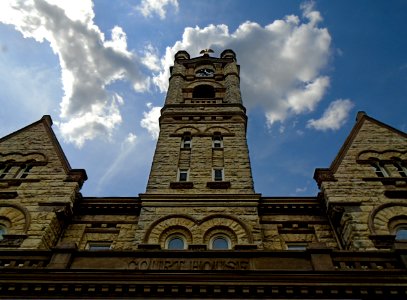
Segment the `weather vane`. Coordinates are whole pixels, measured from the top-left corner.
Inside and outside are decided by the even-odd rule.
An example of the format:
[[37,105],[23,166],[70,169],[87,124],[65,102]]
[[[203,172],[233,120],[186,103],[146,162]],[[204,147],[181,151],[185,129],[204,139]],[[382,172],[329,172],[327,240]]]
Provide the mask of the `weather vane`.
[[205,55],[203,56],[208,55],[209,57],[209,53],[214,53],[214,51],[212,49],[208,48],[206,49],[204,49],[200,51],[200,55],[201,54]]

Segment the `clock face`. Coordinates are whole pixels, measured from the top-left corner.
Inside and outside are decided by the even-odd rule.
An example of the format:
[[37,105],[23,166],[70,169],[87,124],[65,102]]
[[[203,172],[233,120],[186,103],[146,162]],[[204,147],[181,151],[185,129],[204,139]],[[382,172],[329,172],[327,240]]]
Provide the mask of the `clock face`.
[[210,69],[204,68],[202,69],[201,69],[196,72],[196,76],[201,77],[212,77],[214,75],[214,71]]

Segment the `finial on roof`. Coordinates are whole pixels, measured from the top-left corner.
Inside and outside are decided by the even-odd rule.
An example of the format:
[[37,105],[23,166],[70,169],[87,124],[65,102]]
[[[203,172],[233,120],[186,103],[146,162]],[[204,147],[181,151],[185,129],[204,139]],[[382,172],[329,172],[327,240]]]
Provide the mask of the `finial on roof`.
[[206,49],[204,49],[200,51],[200,54],[203,54],[203,56],[209,56],[209,53],[214,53],[214,51],[212,49],[208,48]]
[[359,121],[362,117],[367,116],[366,112],[364,111],[358,111],[356,119],[356,121]]

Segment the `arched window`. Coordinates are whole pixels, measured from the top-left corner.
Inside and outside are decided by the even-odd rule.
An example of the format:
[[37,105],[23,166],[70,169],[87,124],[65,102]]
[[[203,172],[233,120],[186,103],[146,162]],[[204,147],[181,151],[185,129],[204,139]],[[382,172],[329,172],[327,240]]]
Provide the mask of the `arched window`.
[[394,238],[398,241],[407,241],[407,226],[401,226],[396,229],[396,238]]
[[223,235],[216,235],[210,239],[210,244],[209,248],[213,250],[227,250],[231,248],[231,244],[230,240],[227,236]]
[[193,90],[193,98],[214,98],[215,96],[215,92],[214,88],[210,85],[198,85],[200,86],[196,86]]
[[182,250],[186,249],[186,245],[187,246],[185,238],[181,235],[171,235],[167,240],[166,244],[166,248],[170,250]]

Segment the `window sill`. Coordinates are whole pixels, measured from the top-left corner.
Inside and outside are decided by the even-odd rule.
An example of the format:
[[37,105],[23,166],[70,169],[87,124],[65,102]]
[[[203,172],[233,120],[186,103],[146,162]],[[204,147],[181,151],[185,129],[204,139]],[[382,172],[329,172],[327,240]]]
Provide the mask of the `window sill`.
[[369,237],[372,241],[376,248],[380,249],[387,248],[392,248],[395,242],[395,235],[370,235]]
[[188,250],[199,251],[203,251],[207,250],[207,245],[203,244],[192,244],[188,245]]
[[27,236],[28,235],[22,234],[4,234],[2,240],[0,240],[0,247],[19,247]]
[[175,189],[192,189],[193,187],[193,182],[190,182],[186,181],[184,182],[171,182],[170,184],[170,188]]
[[207,182],[207,187],[213,189],[226,189],[230,188],[231,184],[229,181],[213,181],[211,182]]
[[139,244],[138,247],[138,249],[143,250],[161,250],[161,246],[158,244]]
[[234,246],[234,250],[255,250],[257,249],[257,245],[253,244],[238,244]]
[[107,233],[116,234],[120,233],[120,229],[118,228],[85,228],[85,233]]

